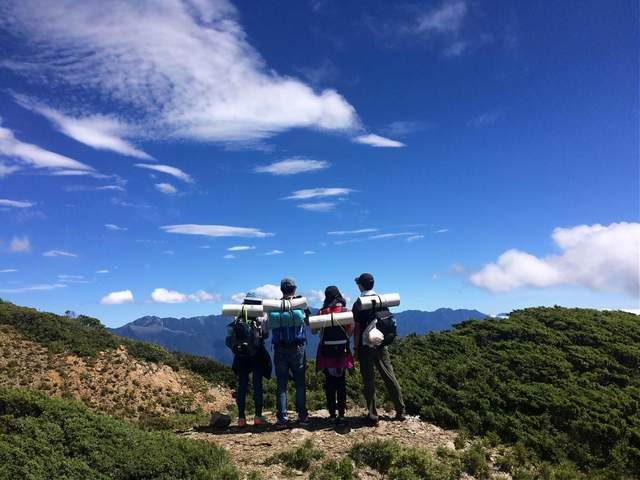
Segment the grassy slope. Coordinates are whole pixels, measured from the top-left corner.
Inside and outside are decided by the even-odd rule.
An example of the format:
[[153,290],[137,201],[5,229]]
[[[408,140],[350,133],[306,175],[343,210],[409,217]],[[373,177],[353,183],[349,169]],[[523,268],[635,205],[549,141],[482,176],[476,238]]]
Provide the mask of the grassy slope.
[[568,459],[586,471],[599,472],[610,478],[625,478],[640,471],[640,318],[629,313],[563,308],[528,308],[513,312],[507,320],[465,321],[452,331],[426,335],[421,337],[411,336],[393,346],[394,366],[403,388],[408,411],[442,426],[466,429],[470,432],[521,446],[536,453],[541,458],[555,463]]

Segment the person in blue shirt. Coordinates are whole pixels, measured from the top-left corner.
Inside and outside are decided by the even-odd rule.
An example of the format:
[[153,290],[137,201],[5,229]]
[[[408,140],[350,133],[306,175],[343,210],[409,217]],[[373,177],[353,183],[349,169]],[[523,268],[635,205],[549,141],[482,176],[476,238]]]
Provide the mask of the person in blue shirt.
[[[308,425],[308,412],[306,406],[306,388],[305,384],[306,356],[305,346],[306,342],[306,328],[308,321],[309,311],[304,311],[300,309],[295,309],[289,311],[268,313],[268,326],[271,332],[274,355],[274,361],[277,384],[277,425],[284,426],[288,424],[287,407],[287,387],[289,372],[291,372],[295,387],[295,406],[298,416],[299,425]],[[280,288],[282,293],[282,299],[289,299],[296,298],[297,287],[295,281],[289,278],[281,280]]]

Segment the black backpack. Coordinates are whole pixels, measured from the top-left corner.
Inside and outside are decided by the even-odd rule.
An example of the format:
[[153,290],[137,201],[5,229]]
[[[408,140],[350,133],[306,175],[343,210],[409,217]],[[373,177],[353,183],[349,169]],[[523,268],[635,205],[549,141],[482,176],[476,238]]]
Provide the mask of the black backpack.
[[336,325],[323,328],[321,348],[324,356],[332,358],[341,358],[347,356],[349,351],[349,338],[344,328],[340,325]]
[[381,308],[376,306],[377,302],[373,301],[372,311],[373,309],[373,317],[376,322],[376,327],[384,336],[383,343],[379,346],[383,347],[392,344],[397,336],[397,327],[395,319],[393,315],[388,308],[384,307]]
[[262,331],[259,319],[251,319],[246,317],[246,311],[238,317],[229,325],[229,333],[225,342],[235,355],[244,356],[254,356],[258,351],[262,345],[263,341]]

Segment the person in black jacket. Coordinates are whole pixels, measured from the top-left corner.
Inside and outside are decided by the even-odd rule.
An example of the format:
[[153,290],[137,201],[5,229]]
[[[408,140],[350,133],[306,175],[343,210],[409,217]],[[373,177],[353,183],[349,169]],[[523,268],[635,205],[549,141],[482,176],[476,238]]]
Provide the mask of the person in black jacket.
[[[405,419],[405,408],[399,383],[396,379],[387,346],[367,346],[363,340],[363,334],[371,322],[375,320],[375,310],[360,310],[360,303],[356,301],[352,308],[356,329],[355,346],[357,359],[360,363],[360,370],[364,388],[364,395],[368,410],[367,423],[374,425],[378,423],[378,415],[376,407],[375,378],[375,372],[374,368],[378,370],[396,409],[395,419],[401,421]],[[373,290],[374,284],[374,277],[369,273],[364,273],[354,279],[360,291],[360,296],[377,295]]]

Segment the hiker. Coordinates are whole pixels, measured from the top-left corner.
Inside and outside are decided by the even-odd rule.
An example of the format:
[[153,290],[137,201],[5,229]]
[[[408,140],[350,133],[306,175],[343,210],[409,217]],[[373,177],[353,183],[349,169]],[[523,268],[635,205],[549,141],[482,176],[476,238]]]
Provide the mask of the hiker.
[[[405,408],[399,384],[394,374],[393,368],[387,347],[383,345],[377,346],[368,346],[366,341],[363,337],[369,333],[367,329],[380,313],[388,313],[388,308],[380,308],[368,310],[361,310],[357,300],[352,309],[355,323],[355,340],[356,356],[360,364],[360,369],[364,390],[364,395],[368,411],[366,420],[369,425],[378,425],[378,415],[376,407],[376,399],[374,373],[374,367],[378,370],[385,384],[390,397],[394,403],[396,412],[394,419],[400,421],[405,420]],[[374,277],[369,273],[363,273],[354,279],[360,291],[360,297],[375,295],[374,286]]]
[[[265,315],[255,318],[251,318],[244,312],[228,325],[229,333],[225,341],[226,345],[231,349],[234,354],[232,368],[237,378],[236,400],[238,411],[238,428],[247,426],[245,412],[249,375],[253,374],[253,396],[255,407],[254,426],[268,425],[268,421],[262,416],[263,400],[263,378],[271,379],[272,363],[263,341],[268,338],[268,334]],[[261,305],[262,300],[253,292],[247,292],[242,305]]]
[[[308,413],[306,407],[306,387],[305,383],[306,361],[306,326],[308,322],[309,310],[294,309],[289,311],[279,312],[269,312],[268,317],[268,326],[272,334],[272,343],[274,350],[274,360],[277,383],[277,426],[284,426],[288,425],[287,406],[287,387],[289,372],[292,374],[295,388],[295,406],[298,416],[298,423],[303,426],[308,425]],[[280,288],[283,299],[301,298],[296,293],[297,287],[295,281],[289,278],[285,278],[281,281]]]
[[[345,425],[346,396],[346,371],[353,368],[354,362],[349,343],[349,339],[353,332],[353,325],[334,325],[320,329],[320,339],[317,351],[316,362],[316,370],[324,372],[325,380],[324,384],[327,408],[330,418],[335,419],[335,427],[341,427]],[[346,307],[346,301],[336,286],[329,286],[324,290],[325,297],[322,308],[316,315],[321,315],[344,312],[348,311]]]

